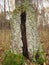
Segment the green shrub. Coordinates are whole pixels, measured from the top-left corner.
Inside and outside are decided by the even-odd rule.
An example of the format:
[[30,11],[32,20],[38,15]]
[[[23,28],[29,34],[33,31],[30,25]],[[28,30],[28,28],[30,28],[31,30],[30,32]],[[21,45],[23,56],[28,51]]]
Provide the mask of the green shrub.
[[34,53],[31,60],[36,64],[38,65],[38,64],[42,65],[46,60],[45,55],[43,51],[38,51]]
[[25,60],[24,62],[24,56],[21,54],[15,54],[8,50],[8,51],[5,52],[2,64],[5,65],[24,65]]

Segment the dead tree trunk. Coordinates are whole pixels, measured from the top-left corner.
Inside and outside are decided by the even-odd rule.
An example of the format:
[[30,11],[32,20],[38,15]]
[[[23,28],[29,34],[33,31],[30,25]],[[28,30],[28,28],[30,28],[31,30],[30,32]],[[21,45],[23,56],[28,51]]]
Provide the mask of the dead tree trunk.
[[21,13],[21,32],[23,45],[23,55],[27,58],[29,58],[28,51],[27,44],[26,31],[26,11],[22,12]]

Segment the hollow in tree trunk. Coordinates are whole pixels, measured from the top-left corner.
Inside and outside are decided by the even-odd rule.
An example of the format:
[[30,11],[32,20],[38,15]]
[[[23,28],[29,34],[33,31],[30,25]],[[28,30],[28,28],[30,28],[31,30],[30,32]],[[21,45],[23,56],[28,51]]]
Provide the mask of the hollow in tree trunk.
[[29,58],[28,51],[27,44],[26,31],[26,11],[22,12],[21,13],[21,33],[22,37],[23,49],[23,55],[27,58]]

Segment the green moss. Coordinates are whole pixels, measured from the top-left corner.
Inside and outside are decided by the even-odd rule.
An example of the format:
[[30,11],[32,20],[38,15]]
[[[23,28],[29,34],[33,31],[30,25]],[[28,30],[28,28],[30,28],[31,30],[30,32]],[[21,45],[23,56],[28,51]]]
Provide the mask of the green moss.
[[31,61],[38,65],[39,64],[43,64],[46,60],[45,55],[43,51],[38,51],[34,53],[31,60],[33,60]]
[[5,52],[3,60],[2,65],[24,65],[25,60],[24,62],[24,56],[21,54],[15,54],[8,50],[8,51]]

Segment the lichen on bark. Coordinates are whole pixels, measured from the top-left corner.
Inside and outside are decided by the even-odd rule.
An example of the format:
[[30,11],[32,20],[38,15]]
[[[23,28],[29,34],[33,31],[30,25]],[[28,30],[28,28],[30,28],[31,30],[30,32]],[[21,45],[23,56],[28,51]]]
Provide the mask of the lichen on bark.
[[[32,5],[28,5],[30,6],[26,9],[26,29],[27,43],[28,47],[28,51],[31,55],[33,52],[33,51],[37,51],[39,49],[41,52],[42,48],[41,43],[39,37],[37,27],[36,19],[34,9],[33,10]],[[22,53],[22,49],[23,45],[21,38],[21,28],[20,30],[21,18],[20,20],[21,16],[20,18],[21,10],[22,9],[18,9],[19,11],[17,14],[12,17],[11,22],[11,43],[10,47],[13,52],[16,53]],[[19,8],[20,8],[20,7],[19,6]]]

